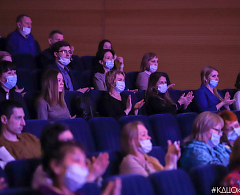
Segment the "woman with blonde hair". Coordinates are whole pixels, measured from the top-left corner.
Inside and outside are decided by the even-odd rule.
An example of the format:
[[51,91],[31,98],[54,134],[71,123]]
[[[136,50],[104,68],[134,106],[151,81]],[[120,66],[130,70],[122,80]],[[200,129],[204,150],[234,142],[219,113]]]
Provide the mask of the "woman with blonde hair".
[[139,174],[147,177],[150,174],[160,170],[164,170],[177,169],[177,162],[181,154],[180,149],[180,142],[175,142],[172,145],[171,141],[168,141],[168,149],[167,153],[165,157],[165,163],[166,163],[165,167],[161,165],[159,161],[155,158],[147,155],[152,149],[151,137],[148,135],[148,131],[142,122],[136,121],[128,123],[124,126],[121,135],[121,143],[122,149],[126,156],[124,158],[120,166],[120,174]]
[[192,134],[185,139],[182,149],[182,156],[180,159],[180,167],[188,170],[195,166],[207,164],[217,164],[227,166],[229,161],[231,150],[225,147],[224,145],[220,144],[220,139],[222,135],[222,129],[224,125],[223,119],[218,115],[211,112],[207,111],[198,115],[195,120],[193,125]]
[[64,83],[62,74],[57,70],[50,69],[43,75],[42,82],[42,92],[40,98],[39,98],[37,107],[38,111],[38,119],[44,119],[52,121],[54,121],[58,119],[71,118],[70,114],[65,102],[64,97]]
[[223,99],[223,97],[218,91],[216,87],[217,87],[219,80],[218,74],[218,70],[216,68],[209,66],[205,66],[201,72],[201,82],[202,82],[201,86],[195,93],[195,98],[197,107],[199,112],[208,111],[214,111],[225,110],[230,110],[229,105],[234,104],[232,103],[236,100],[234,99],[229,99],[231,98],[228,91],[225,95]]

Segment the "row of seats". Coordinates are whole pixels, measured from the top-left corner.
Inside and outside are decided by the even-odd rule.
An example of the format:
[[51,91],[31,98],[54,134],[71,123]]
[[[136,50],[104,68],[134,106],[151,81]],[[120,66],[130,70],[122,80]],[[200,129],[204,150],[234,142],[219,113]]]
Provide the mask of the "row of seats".
[[[212,189],[219,187],[220,183],[223,179],[229,172],[227,168],[223,166],[219,165],[204,165],[202,166],[194,167],[187,173],[183,170],[180,169],[167,171],[160,171],[152,174],[147,178],[140,175],[135,175],[131,174],[127,175],[120,175],[109,177],[104,179],[103,184],[104,188],[108,182],[113,180],[117,178],[117,177],[121,179],[122,185],[122,194],[127,195],[137,194],[140,195],[160,195],[196,195],[209,195],[213,193]],[[17,192],[17,187],[19,192],[24,192],[30,194],[29,192],[35,192],[34,190],[30,189],[31,185],[32,176],[38,164],[35,166],[32,164],[26,164],[23,166],[20,161],[16,161],[19,166],[9,170],[9,166],[6,167],[6,178],[9,183],[9,187],[14,189],[9,189],[4,192],[0,193],[1,194],[9,195],[11,191]],[[100,190],[95,183],[87,183],[80,191],[85,194],[92,195],[100,194]],[[27,165],[30,167],[28,169]]]

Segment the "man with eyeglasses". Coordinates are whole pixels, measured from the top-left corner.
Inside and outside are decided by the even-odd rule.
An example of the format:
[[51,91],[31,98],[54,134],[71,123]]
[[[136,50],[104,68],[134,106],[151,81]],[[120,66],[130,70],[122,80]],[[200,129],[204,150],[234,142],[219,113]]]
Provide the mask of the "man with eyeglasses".
[[223,134],[221,138],[221,142],[226,146],[232,148],[234,142],[240,135],[240,127],[239,123],[238,118],[233,112],[226,110],[218,114],[224,121]]
[[[59,41],[54,44],[53,44],[52,48],[53,54],[55,58],[55,62],[51,65],[48,66],[47,69],[55,69],[59,70],[62,74],[64,79],[65,90],[72,91],[74,90],[73,76],[71,68],[67,66],[69,65],[71,61],[72,51],[70,48],[70,44],[68,42],[64,41]],[[76,91],[79,91],[83,93],[89,89],[87,88],[81,88]]]

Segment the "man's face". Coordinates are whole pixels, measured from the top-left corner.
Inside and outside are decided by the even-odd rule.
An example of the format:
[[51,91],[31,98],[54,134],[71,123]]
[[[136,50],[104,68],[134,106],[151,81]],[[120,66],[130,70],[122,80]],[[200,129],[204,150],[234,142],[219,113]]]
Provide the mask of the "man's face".
[[6,130],[12,134],[16,135],[21,134],[22,131],[24,126],[25,126],[25,121],[24,119],[25,115],[23,109],[24,108],[13,108],[13,113],[8,120],[6,117],[4,122],[2,121],[6,126]]
[[32,22],[30,17],[28,17],[24,16],[20,22],[17,22],[17,26],[19,30],[23,30],[23,27],[31,28],[32,26]]
[[54,52],[55,57],[58,59],[60,59],[60,57],[70,59],[71,57],[72,51],[71,51],[69,46],[64,46],[60,48],[58,52]]
[[59,34],[60,33],[55,33],[52,38],[49,38],[48,40],[50,45],[53,45],[55,43],[63,40],[63,35]]

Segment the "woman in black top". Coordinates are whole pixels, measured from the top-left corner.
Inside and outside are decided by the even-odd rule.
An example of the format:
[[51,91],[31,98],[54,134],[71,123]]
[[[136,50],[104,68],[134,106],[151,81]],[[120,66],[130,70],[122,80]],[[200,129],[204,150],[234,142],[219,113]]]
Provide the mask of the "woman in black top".
[[190,103],[194,97],[193,92],[189,92],[185,97],[185,93],[180,97],[177,103],[174,103],[170,97],[168,92],[168,88],[174,84],[167,86],[166,74],[159,72],[155,72],[150,75],[150,77],[147,91],[146,92],[146,107],[148,115],[161,114],[167,113],[176,114],[184,111]]
[[132,107],[131,99],[131,95],[127,96],[126,94],[120,93],[124,91],[125,87],[125,73],[119,70],[110,70],[110,71],[106,73],[106,80],[107,92],[102,96],[98,102],[98,107],[97,109],[100,115],[100,116],[107,117],[112,117],[116,119],[128,115],[133,114],[137,115],[139,110],[142,106],[144,104],[144,100],[142,100],[137,103],[136,103],[134,107]]

